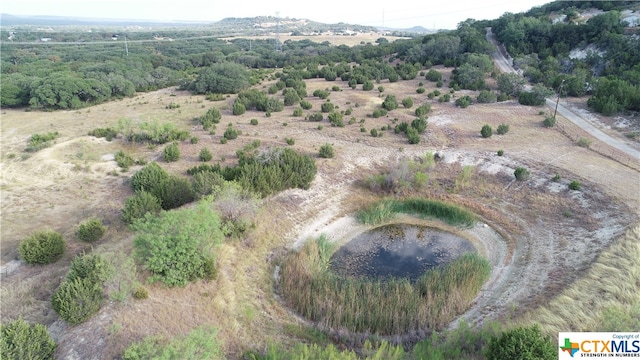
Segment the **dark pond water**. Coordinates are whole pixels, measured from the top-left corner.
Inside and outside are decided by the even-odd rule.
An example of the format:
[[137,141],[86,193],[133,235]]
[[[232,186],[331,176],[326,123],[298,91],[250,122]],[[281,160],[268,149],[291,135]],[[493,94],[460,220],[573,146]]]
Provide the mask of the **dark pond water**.
[[380,227],[359,235],[338,249],[331,258],[331,269],[339,275],[347,277],[358,277],[379,278],[398,277],[407,278],[413,281],[429,269],[447,264],[463,254],[476,251],[473,245],[467,240],[452,234],[430,228],[404,224],[394,224]]

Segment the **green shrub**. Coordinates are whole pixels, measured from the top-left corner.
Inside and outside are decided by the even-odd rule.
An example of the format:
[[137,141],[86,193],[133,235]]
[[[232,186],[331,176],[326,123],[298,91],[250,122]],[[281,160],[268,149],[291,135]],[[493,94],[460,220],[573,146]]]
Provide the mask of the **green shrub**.
[[134,290],[132,296],[133,294],[134,299],[139,300],[147,299],[149,297],[149,293],[147,288],[143,286],[139,286]]
[[309,115],[308,118],[309,121],[322,121],[323,119],[323,114],[320,112],[316,112],[316,113]]
[[416,91],[418,94],[422,94],[425,93],[426,89],[423,87],[418,87],[416,90]]
[[589,148],[591,144],[591,140],[587,138],[581,137],[580,137],[577,142],[578,146],[585,147],[585,148]]
[[332,103],[328,102],[325,102],[321,104],[321,110],[323,113],[327,113],[333,110],[334,109],[334,105]]
[[230,140],[236,139],[238,137],[239,131],[235,129],[232,127],[227,127],[223,136],[225,139]]
[[424,133],[426,130],[428,124],[427,120],[423,117],[419,117],[419,118],[413,120],[411,124],[411,127],[417,130],[418,133]]
[[506,134],[509,130],[509,125],[505,124],[500,124],[497,128],[497,134],[502,135]]
[[443,94],[443,95],[439,97],[438,101],[442,103],[443,102],[450,102],[451,95],[449,94]]
[[575,180],[574,180],[568,185],[569,189],[577,191],[581,189],[581,185],[579,181]]
[[36,324],[32,325],[21,319],[5,324],[0,324],[0,353],[4,359],[29,360],[47,360],[54,359],[54,355],[57,345],[47,331],[45,326],[41,324]]
[[175,162],[179,160],[180,156],[180,151],[178,147],[177,143],[173,143],[163,149],[163,159],[167,162]]
[[368,80],[363,83],[363,87],[362,87],[364,91],[370,91],[374,89],[374,85],[372,81]]
[[552,181],[557,182],[559,182],[561,180],[561,176],[560,175],[556,173],[552,179]]
[[287,144],[288,145],[292,146],[295,145],[295,139],[293,138],[288,137],[284,139]]
[[176,208],[193,201],[195,198],[195,194],[191,182],[187,179],[176,176],[171,176],[161,181],[152,191],[152,194],[159,199],[162,209],[167,210]]
[[543,126],[549,128],[554,127],[556,123],[556,118],[553,116],[549,116],[545,118],[543,122]]
[[319,156],[322,158],[333,158],[334,156],[334,150],[332,145],[327,143],[325,143],[325,144],[321,146],[319,152]]
[[51,144],[50,142],[56,138],[60,134],[57,132],[51,132],[46,134],[35,134],[30,137],[27,148],[25,148],[25,152],[35,152],[50,146]]
[[341,113],[337,112],[333,111],[335,112],[331,112],[328,116],[328,118],[332,126],[339,127],[344,127],[345,125],[343,120],[343,116]]
[[119,149],[119,151],[115,153],[114,158],[116,162],[119,167],[126,171],[135,163],[134,159],[123,151]]
[[303,109],[299,108],[295,108],[297,109],[294,109],[293,116],[298,117],[303,116]]
[[157,214],[162,210],[159,199],[147,191],[140,191],[126,199],[124,209],[123,207],[121,219],[127,224],[131,224],[136,220],[145,217],[146,213]]
[[306,100],[302,100],[301,102],[300,100],[300,106],[305,110],[310,110],[312,107],[312,103]]
[[118,131],[112,128],[108,127],[106,128],[97,128],[92,130],[88,132],[88,135],[100,138],[104,138],[108,141],[110,141],[118,135]]
[[436,83],[436,87],[441,88],[443,85],[443,81],[437,81]]
[[224,145],[225,144],[228,142],[227,138],[223,137],[220,139],[220,143]]
[[501,149],[497,151],[497,155],[499,156],[503,156],[504,154],[504,150]]
[[137,222],[134,226],[137,233],[134,239],[134,255],[138,258],[145,268],[153,274],[151,280],[160,281],[169,286],[185,286],[188,282],[207,276],[206,265],[208,260],[215,260],[214,246],[220,244],[223,238],[219,216],[213,208],[212,203],[203,199],[196,206],[167,212],[162,212],[159,216],[146,218],[144,222]]
[[243,103],[236,100],[233,105],[232,110],[233,115],[234,115],[238,116],[243,114],[246,112],[246,108],[244,104]]
[[472,100],[470,96],[466,95],[456,99],[455,104],[457,106],[462,107],[460,108],[465,108],[472,104],[473,101]]
[[493,103],[497,101],[497,95],[491,91],[487,90],[482,90],[477,97],[477,98],[478,103]]
[[73,280],[68,280],[63,282],[56,291],[52,297],[52,304],[53,308],[63,320],[73,325],[81,323],[88,319],[100,309],[103,298],[102,291],[102,284],[93,282],[90,278],[76,278]]
[[330,94],[328,91],[324,90],[322,90],[318,89],[313,92],[313,96],[319,97],[319,98],[323,99],[323,100],[328,98]]
[[180,108],[180,104],[177,103],[173,103],[173,102],[165,106],[166,109],[171,109],[169,110]]
[[54,262],[61,258],[65,251],[66,247],[65,241],[60,233],[49,230],[35,232],[29,237],[21,241],[19,245],[19,253],[22,260],[29,264],[36,264],[40,265],[47,264]]
[[169,174],[155,162],[153,162],[148,164],[134,174],[131,180],[132,189],[137,192],[142,191],[151,191],[159,183],[163,180],[169,177]]
[[439,72],[433,69],[430,69],[427,73],[425,77],[427,80],[435,82],[442,80],[442,74]]
[[420,136],[418,130],[412,127],[409,127],[405,132],[407,136],[409,144],[418,144],[420,141]]
[[416,107],[415,114],[418,117],[424,117],[429,113],[431,112],[431,106],[428,104],[422,104],[422,105],[417,108]]
[[201,198],[212,193],[216,187],[221,187],[224,183],[224,179],[220,173],[212,171],[200,171],[193,174],[192,186],[196,197]]
[[370,132],[371,136],[376,137],[378,137],[378,130],[376,128],[372,128]]
[[250,124],[255,126],[259,124],[258,120],[259,119],[253,118],[250,120]]
[[203,130],[207,130],[211,129],[214,125],[219,123],[221,119],[221,113],[219,109],[214,107],[210,109],[198,119],[203,126]]
[[221,101],[225,99],[225,98],[224,94],[216,93],[208,93],[210,94],[206,94],[205,99],[209,101]]
[[402,100],[403,107],[404,106],[406,108],[411,108],[413,105],[413,100],[409,97],[407,97]]
[[393,95],[387,95],[385,99],[382,104],[382,108],[383,108],[388,111],[391,111],[398,108],[398,103],[396,97]]
[[203,162],[207,162],[211,160],[212,158],[212,154],[210,150],[206,148],[202,148],[199,154],[199,160]]
[[106,232],[107,228],[103,224],[101,220],[96,218],[90,218],[78,226],[76,233],[76,235],[80,240],[88,242],[93,242],[101,238]]
[[549,337],[543,336],[538,325],[530,327],[520,327],[506,331],[497,337],[493,337],[489,343],[486,353],[487,360],[501,360],[505,359],[522,360],[549,360],[558,358],[558,352],[556,344],[553,343]]
[[199,142],[199,138],[195,136],[192,136],[190,140],[190,143],[193,144],[197,144]]
[[493,132],[493,130],[491,126],[487,124],[485,124],[482,128],[480,133],[483,138],[488,138],[492,136]]
[[527,180],[530,176],[530,172],[525,168],[521,167],[517,167],[514,172],[514,177],[515,175],[516,180],[521,181]]
[[103,284],[112,275],[115,270],[112,265],[105,260],[102,256],[94,254],[85,254],[74,257],[70,269],[67,274],[65,281],[72,281],[78,279],[87,279],[96,284]]

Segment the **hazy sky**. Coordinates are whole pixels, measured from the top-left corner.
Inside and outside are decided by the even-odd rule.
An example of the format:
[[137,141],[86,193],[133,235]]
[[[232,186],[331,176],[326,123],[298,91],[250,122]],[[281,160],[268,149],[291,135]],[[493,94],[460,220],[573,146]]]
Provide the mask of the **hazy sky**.
[[400,1],[378,0],[277,0],[176,0],[172,1],[162,0],[3,0],[0,6],[0,12],[15,15],[38,15],[130,19],[158,20],[217,21],[227,17],[249,17],[265,15],[275,16],[277,11],[281,17],[303,18],[326,23],[342,22],[365,25],[401,28],[420,26],[427,28],[452,29],[460,22],[469,18],[479,20],[496,18],[506,12],[518,13],[549,2],[551,0],[486,0],[482,1],[458,0],[404,0]]

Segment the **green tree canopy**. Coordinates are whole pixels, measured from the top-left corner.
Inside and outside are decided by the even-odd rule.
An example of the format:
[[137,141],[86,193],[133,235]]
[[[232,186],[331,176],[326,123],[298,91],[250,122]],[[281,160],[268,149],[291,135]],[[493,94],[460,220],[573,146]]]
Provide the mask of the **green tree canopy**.
[[249,74],[245,67],[239,64],[224,62],[226,63],[217,63],[201,70],[196,79],[190,86],[190,90],[198,94],[211,93],[220,93],[224,94],[233,93],[237,93],[249,86]]

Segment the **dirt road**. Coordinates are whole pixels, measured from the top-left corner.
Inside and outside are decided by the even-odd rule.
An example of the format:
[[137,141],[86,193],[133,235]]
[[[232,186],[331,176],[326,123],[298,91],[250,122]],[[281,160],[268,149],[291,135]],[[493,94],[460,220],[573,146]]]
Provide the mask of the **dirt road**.
[[[611,136],[601,131],[590,123],[577,114],[565,107],[558,104],[558,113],[572,122],[597,139],[625,153],[635,159],[640,159],[640,151],[630,146],[626,143]],[[491,28],[487,28],[486,36],[487,40],[493,44],[496,48],[492,55],[494,61],[501,71],[507,73],[518,73],[513,67],[511,59],[504,47],[499,44],[492,32]],[[546,103],[550,108],[555,109],[556,105],[556,100],[547,98]]]

